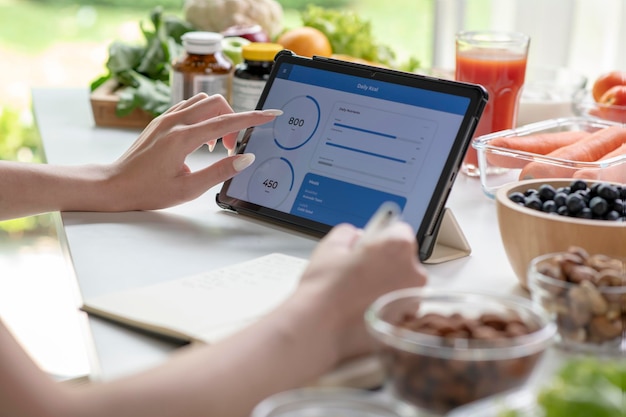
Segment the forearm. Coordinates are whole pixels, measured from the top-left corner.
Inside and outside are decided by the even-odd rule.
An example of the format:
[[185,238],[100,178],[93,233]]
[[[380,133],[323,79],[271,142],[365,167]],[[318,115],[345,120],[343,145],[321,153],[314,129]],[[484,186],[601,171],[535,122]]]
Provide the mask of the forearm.
[[112,209],[115,199],[110,193],[111,189],[108,177],[108,168],[104,165],[58,166],[43,164],[7,162],[0,160],[0,220],[37,214],[52,211],[90,211],[97,210],[104,211]]
[[[91,393],[81,398],[85,408],[81,414],[85,416],[156,417],[183,415],[187,417],[200,416],[248,416],[253,406],[266,397],[274,393],[310,383],[320,375],[330,370],[337,359],[330,336],[333,332],[330,319],[312,314],[312,309],[302,303],[288,302],[286,306],[273,313],[254,326],[216,345],[177,355],[165,366],[114,384],[107,384],[89,389]],[[85,409],[92,411],[98,410],[95,415]]]

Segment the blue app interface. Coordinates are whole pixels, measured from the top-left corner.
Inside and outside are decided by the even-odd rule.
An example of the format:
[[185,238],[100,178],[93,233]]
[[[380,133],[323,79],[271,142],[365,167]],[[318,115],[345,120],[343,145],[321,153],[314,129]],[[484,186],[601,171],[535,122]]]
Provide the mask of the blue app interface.
[[268,124],[254,128],[244,152],[257,155],[254,164],[232,179],[228,192],[228,196],[332,226],[346,221],[361,228],[384,201],[395,201],[403,210],[403,218],[418,230],[470,102],[468,98],[291,64],[282,64],[262,108],[282,109],[285,113]]

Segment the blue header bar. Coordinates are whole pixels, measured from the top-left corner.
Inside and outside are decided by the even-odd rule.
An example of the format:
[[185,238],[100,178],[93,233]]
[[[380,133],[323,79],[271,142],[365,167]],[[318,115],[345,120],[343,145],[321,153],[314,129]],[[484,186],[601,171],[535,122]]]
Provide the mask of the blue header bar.
[[323,87],[346,92],[430,109],[464,116],[470,103],[469,98],[397,84],[318,69],[293,64],[283,63],[279,69],[277,78]]

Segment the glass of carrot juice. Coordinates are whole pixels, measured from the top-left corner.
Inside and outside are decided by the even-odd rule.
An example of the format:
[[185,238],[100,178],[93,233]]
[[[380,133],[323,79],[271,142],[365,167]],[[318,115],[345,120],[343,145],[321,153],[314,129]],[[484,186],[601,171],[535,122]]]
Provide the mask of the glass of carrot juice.
[[[474,137],[502,130],[513,128],[516,123],[519,99],[524,82],[530,39],[528,35],[517,32],[485,31],[463,31],[456,34],[456,60],[455,79],[459,81],[479,84],[487,89],[489,96],[488,101],[475,132]],[[480,175],[476,150],[470,145],[466,153],[462,166],[462,173],[474,177]]]

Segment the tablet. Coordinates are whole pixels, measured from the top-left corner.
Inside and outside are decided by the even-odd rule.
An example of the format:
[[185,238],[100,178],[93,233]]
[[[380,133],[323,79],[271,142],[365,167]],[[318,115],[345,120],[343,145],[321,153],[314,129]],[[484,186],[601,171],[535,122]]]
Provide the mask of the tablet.
[[258,102],[257,109],[282,109],[284,113],[272,122],[246,130],[237,153],[255,153],[256,159],[252,165],[224,184],[216,198],[219,207],[246,215],[253,216],[320,237],[337,224],[346,222],[362,228],[384,202],[395,202],[402,210],[402,219],[414,227],[422,261],[430,256],[447,198],[486,102],[488,93],[481,86],[439,79],[377,67],[320,57],[306,58],[284,51],[277,55],[270,77]]

